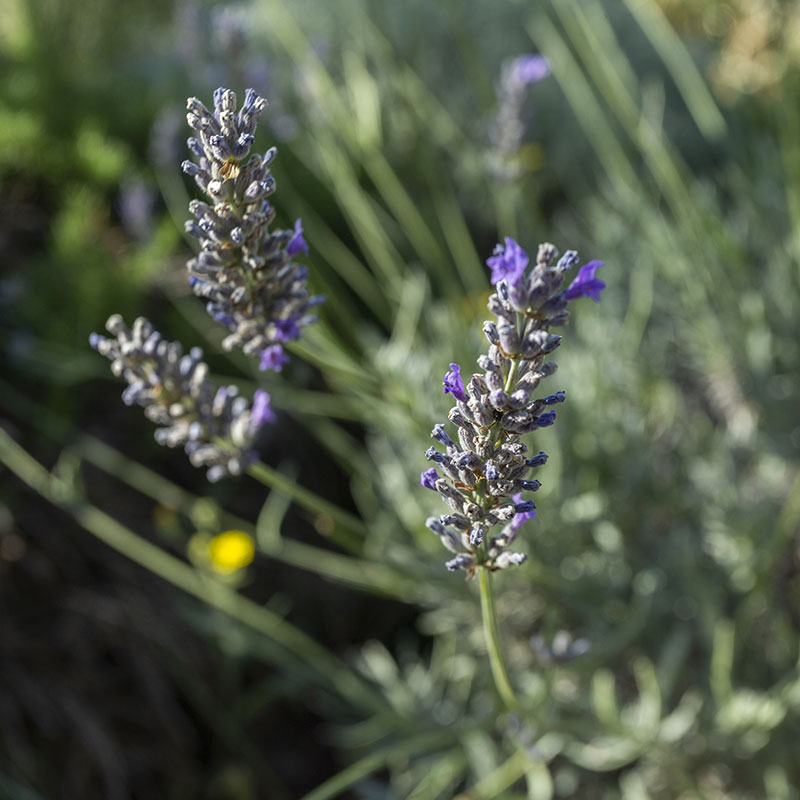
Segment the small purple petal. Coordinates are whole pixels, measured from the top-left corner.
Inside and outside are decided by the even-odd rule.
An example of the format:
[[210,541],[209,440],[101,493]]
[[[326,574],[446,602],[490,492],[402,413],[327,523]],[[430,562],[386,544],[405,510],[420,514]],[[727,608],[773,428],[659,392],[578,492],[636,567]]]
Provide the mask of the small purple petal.
[[265,423],[275,419],[275,414],[270,405],[270,395],[265,391],[260,389],[255,392],[251,412],[251,424],[256,427],[259,427]]
[[490,282],[495,285],[502,280],[506,280],[508,284],[516,288],[521,282],[525,270],[529,262],[528,255],[515,240],[510,237],[505,237],[505,245],[498,244],[495,248],[494,255],[485,261],[492,271]]
[[556,411],[552,410],[543,413],[538,417],[536,421],[537,427],[541,428],[551,426],[555,421],[557,416]]
[[565,392],[561,390],[554,393],[543,398],[543,403],[546,405],[553,405],[559,403],[565,402]]
[[455,363],[449,363],[450,370],[445,374],[443,384],[445,394],[450,393],[457,399],[466,402],[467,398],[465,392],[464,384],[460,374],[460,366]]
[[596,271],[604,262],[595,260],[589,262],[581,268],[577,276],[564,293],[564,297],[568,300],[573,300],[583,296],[592,298],[597,303],[600,299],[599,292],[607,286],[604,282],[594,277]]
[[277,372],[281,371],[283,365],[289,362],[289,358],[284,352],[281,344],[275,344],[264,349],[261,354],[260,366],[260,370],[265,371],[271,369]]
[[516,513],[511,522],[511,527],[513,531],[516,531],[528,520],[536,517],[536,513],[533,509],[533,501],[527,501],[523,503],[521,493],[516,493],[512,498],[517,506],[518,507],[530,505],[529,510],[525,510]]
[[511,79],[515,82],[526,86],[540,81],[551,73],[549,61],[544,56],[531,54],[526,54],[516,58],[511,64],[508,73]]
[[282,319],[275,322],[276,331],[275,338],[280,342],[286,342],[298,339],[300,335],[300,331],[295,317]]
[[300,217],[295,221],[294,233],[287,246],[285,251],[288,256],[292,257],[301,252],[308,254],[309,250],[308,245],[303,236],[303,230],[304,232]]
[[431,437],[435,439],[445,446],[448,447],[454,444],[453,440],[449,436],[446,432],[442,424],[436,424],[431,433]]
[[431,468],[422,472],[421,471],[419,484],[424,487],[436,491],[436,481],[440,478],[435,468],[431,466]]
[[433,447],[429,447],[425,452],[426,459],[430,461],[434,461],[438,463],[442,463],[446,460],[445,456]]
[[234,322],[233,317],[223,311],[212,312],[212,316],[214,320],[227,327],[231,327]]
[[547,462],[548,458],[548,454],[541,450],[539,453],[526,461],[526,465],[531,468],[538,467],[543,465]]

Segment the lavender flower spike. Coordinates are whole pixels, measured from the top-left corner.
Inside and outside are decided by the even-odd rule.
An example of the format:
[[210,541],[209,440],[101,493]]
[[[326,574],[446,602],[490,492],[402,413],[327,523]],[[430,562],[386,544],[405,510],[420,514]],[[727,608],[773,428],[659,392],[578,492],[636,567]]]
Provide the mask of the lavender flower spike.
[[526,555],[509,549],[526,521],[536,516],[534,503],[522,495],[539,490],[540,482],[526,477],[530,469],[544,466],[548,457],[543,451],[529,458],[523,437],[556,422],[556,411],[551,408],[567,399],[563,390],[536,396],[541,380],[556,372],[556,364],[548,358],[562,340],[550,330],[569,321],[568,302],[584,295],[597,299],[604,284],[593,277],[601,262],[589,262],[565,292],[561,289],[567,270],[577,263],[577,254],[569,250],[559,261],[557,249],[551,244],[541,244],[533,267],[526,253],[513,239],[507,238],[488,261],[496,291],[489,297],[488,308],[497,319],[484,323],[483,329],[490,344],[488,352],[476,359],[481,370],[464,383],[459,365],[452,362],[444,380],[445,390],[457,400],[448,417],[459,433],[454,441],[441,424],[434,427],[432,437],[445,451],[432,447],[426,451],[426,460],[435,462],[444,474],[440,477],[433,467],[422,473],[420,484],[439,493],[450,511],[425,523],[456,556],[445,565],[451,570],[465,569],[469,577],[478,569],[498,570],[523,563]]
[[531,158],[531,149],[523,146],[525,127],[523,120],[523,108],[527,87],[540,81],[550,74],[550,64],[544,56],[531,54],[525,54],[504,63],[497,89],[498,111],[490,132],[491,148],[488,154],[489,168],[494,177],[505,182],[513,182],[520,178],[526,171],[535,168],[535,160]]
[[203,351],[195,346],[185,355],[180,343],[164,340],[149,321],[140,316],[129,330],[119,315],[112,315],[105,326],[114,338],[107,338],[94,333],[90,337],[90,345],[112,362],[111,368],[114,375],[124,377],[128,384],[122,396],[127,405],[137,404],[143,407],[148,418],[160,426],[155,432],[157,443],[171,447],[183,446],[193,466],[208,468],[207,477],[212,482],[225,476],[240,474],[254,458],[253,443],[259,428],[275,416],[269,406],[269,395],[261,390],[256,392],[252,408],[244,397],[240,397],[236,386],[216,387],[208,378],[208,366],[202,361]]
[[294,230],[269,230],[276,213],[267,198],[275,191],[275,182],[268,168],[278,152],[273,147],[262,156],[250,154],[258,117],[268,104],[252,88],[246,91],[242,107],[236,112],[236,96],[231,90],[220,88],[215,91],[213,112],[195,97],[187,101],[187,122],[197,135],[187,141],[194,160],[183,162],[183,171],[192,176],[210,202],[192,200],[189,209],[194,218],[186,224],[186,231],[200,241],[201,252],[188,263],[189,281],[195,294],[206,299],[209,314],[230,330],[222,345],[227,351],[240,346],[247,355],[258,355],[268,369],[284,362],[269,349],[276,344],[298,338],[304,326],[317,319],[312,310],[323,298],[310,296],[306,285],[307,268],[293,261],[299,254],[308,252],[301,221],[297,219]]

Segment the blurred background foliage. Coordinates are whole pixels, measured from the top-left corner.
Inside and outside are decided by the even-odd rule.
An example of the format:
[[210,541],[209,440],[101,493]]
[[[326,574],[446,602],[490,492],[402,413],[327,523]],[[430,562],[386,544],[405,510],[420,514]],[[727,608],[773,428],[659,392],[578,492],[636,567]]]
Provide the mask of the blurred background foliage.
[[[3,0],[0,4],[0,345],[2,349],[0,461],[0,797],[13,798],[471,798],[777,798],[799,798],[800,490],[800,12],[796,3],[773,0],[585,0],[579,3],[263,0],[238,3]],[[502,634],[525,714],[502,713],[490,679],[475,586],[443,570],[440,544],[422,525],[439,500],[416,485],[430,429],[449,409],[439,383],[449,361],[471,364],[483,347],[480,329],[488,288],[483,260],[506,234],[530,250],[542,239],[606,261],[604,302],[578,308],[550,387],[567,391],[568,404],[535,444],[551,454],[526,538],[529,561],[496,581]],[[207,101],[216,86],[253,87],[271,99],[256,145],[278,144],[276,207],[284,227],[301,215],[312,250],[312,282],[329,300],[282,376],[259,377],[242,358],[219,352],[221,336],[185,285],[183,223],[191,190],[178,169],[184,154],[183,98],[191,94]],[[218,376],[251,389],[264,381],[282,417],[264,443],[265,486],[250,478],[211,487],[177,454],[155,447],[149,423],[119,402],[120,388],[85,342],[112,311],[147,315],[171,338],[203,345]],[[527,51],[547,55],[554,75],[527,91],[522,142],[499,173],[491,144],[502,64]]]

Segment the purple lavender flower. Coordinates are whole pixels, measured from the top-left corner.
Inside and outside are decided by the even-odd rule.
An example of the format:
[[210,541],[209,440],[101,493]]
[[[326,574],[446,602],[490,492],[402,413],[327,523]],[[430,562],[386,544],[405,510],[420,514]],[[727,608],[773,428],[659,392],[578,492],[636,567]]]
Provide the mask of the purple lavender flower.
[[419,484],[424,487],[432,490],[436,490],[436,481],[440,478],[435,468],[432,467],[420,473],[420,479]]
[[276,189],[270,167],[278,152],[273,147],[262,156],[250,155],[258,117],[268,105],[253,89],[248,89],[238,113],[235,93],[221,87],[215,93],[212,111],[196,98],[187,100],[187,121],[196,134],[187,142],[193,158],[183,163],[184,172],[193,177],[209,202],[192,201],[189,208],[193,218],[186,223],[186,231],[200,241],[200,253],[188,263],[193,292],[207,300],[207,311],[230,330],[222,344],[226,351],[240,346],[247,355],[259,355],[273,345],[299,338],[300,329],[317,319],[309,310],[322,301],[321,296],[310,296],[307,286],[308,268],[293,261],[293,256],[308,251],[300,218],[291,230],[269,230],[276,212],[268,199]]
[[543,413],[537,418],[536,423],[537,427],[541,428],[551,426],[555,421],[557,416],[556,411],[552,410]]
[[568,300],[573,300],[583,296],[592,298],[596,302],[600,301],[599,292],[607,286],[604,282],[594,277],[597,269],[602,266],[604,262],[594,259],[581,268],[577,276],[564,293],[564,297]]
[[288,244],[285,251],[288,256],[292,257],[301,252],[308,254],[309,248],[307,243],[303,236],[304,230],[300,218],[298,218],[295,223],[294,231],[293,235]]
[[463,402],[467,400],[464,384],[460,374],[460,366],[456,363],[449,363],[450,370],[445,374],[443,384],[445,394],[450,393],[457,399]]
[[454,443],[447,433],[443,425],[439,423],[434,426],[431,433],[431,437],[446,447],[453,445]]
[[300,330],[297,324],[296,318],[288,318],[275,321],[275,325],[276,331],[273,337],[280,342],[290,342],[300,337]]
[[230,327],[233,323],[233,317],[229,314],[224,311],[214,311],[212,314],[213,319],[226,327]]
[[284,364],[288,363],[289,359],[280,344],[276,344],[268,347],[261,352],[260,370],[265,371],[271,369],[276,372],[280,372]]
[[[445,449],[431,447],[425,457],[439,466],[442,476],[434,480],[435,469],[422,474],[421,485],[437,490],[452,512],[426,520],[426,526],[440,537],[445,547],[458,556],[447,564],[448,569],[465,569],[469,577],[481,568],[495,571],[523,563],[526,555],[509,550],[524,522],[535,517],[533,500],[522,500],[522,493],[538,491],[542,483],[526,477],[527,470],[544,465],[548,457],[543,451],[527,459],[528,446],[521,438],[554,423],[557,415],[553,407],[565,401],[565,392],[560,390],[536,397],[541,381],[554,373],[558,365],[550,359],[562,340],[551,329],[569,321],[568,300],[578,296],[596,296],[603,286],[593,275],[602,262],[588,263],[568,291],[562,289],[565,271],[577,261],[577,254],[570,250],[558,261],[558,251],[553,244],[541,243],[527,279],[529,257],[513,239],[506,238],[487,262],[497,289],[489,298],[488,308],[496,319],[483,323],[490,350],[476,359],[481,372],[472,374],[465,386],[459,364],[452,363],[444,379],[444,389],[458,401],[447,415],[459,434],[451,439],[441,424],[434,427],[431,436]],[[502,524],[502,530],[493,534],[492,529]]]
[[275,414],[270,405],[270,396],[266,391],[258,389],[254,395],[251,413],[251,423],[256,429],[265,423],[275,419]]
[[541,450],[537,455],[529,459],[527,459],[526,463],[528,467],[536,467],[543,466],[547,462],[548,458],[548,454]]
[[489,168],[494,176],[504,182],[512,182],[522,177],[524,173],[537,167],[536,159],[531,157],[531,151],[523,147],[525,128],[523,120],[523,108],[527,87],[541,80],[550,73],[549,62],[542,56],[527,54],[505,62],[503,66],[497,92],[499,104],[498,112],[490,132],[492,147],[488,154]]
[[208,378],[209,369],[203,358],[202,349],[195,347],[185,353],[179,342],[169,342],[144,318],[138,318],[129,329],[119,315],[113,315],[105,324],[111,338],[92,333],[89,344],[112,362],[112,373],[125,378],[128,385],[123,393],[123,403],[144,407],[147,418],[159,426],[155,432],[156,442],[171,447],[182,446],[195,467],[206,467],[209,481],[215,481],[225,476],[241,474],[254,457],[253,441],[256,428],[272,416],[266,392],[256,392],[252,408],[235,385],[218,387]]
[[[515,514],[510,524],[512,531],[517,532],[525,522],[536,517],[536,510],[530,510],[516,513]],[[522,504],[522,493],[517,493],[512,496],[514,503],[518,505]]]
[[559,403],[565,402],[565,392],[561,390],[554,393],[543,398],[543,403],[546,405],[553,405]]
[[513,60],[508,68],[509,79],[514,81],[519,84],[526,86],[540,81],[551,73],[550,64],[546,57],[540,55],[530,54],[524,54]]
[[510,237],[505,237],[505,246],[497,244],[493,256],[487,259],[486,263],[492,270],[490,282],[495,285],[505,279],[511,286],[518,287],[529,262],[528,255],[515,240]]

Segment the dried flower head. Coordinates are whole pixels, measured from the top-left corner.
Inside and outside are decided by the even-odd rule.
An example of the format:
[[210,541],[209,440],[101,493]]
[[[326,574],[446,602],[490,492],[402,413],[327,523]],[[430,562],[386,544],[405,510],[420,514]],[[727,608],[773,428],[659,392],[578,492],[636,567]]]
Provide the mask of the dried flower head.
[[232,91],[222,88],[215,90],[213,113],[198,98],[188,98],[187,121],[198,134],[187,141],[195,161],[186,160],[182,165],[185,172],[193,177],[210,202],[192,201],[189,207],[195,219],[187,222],[186,231],[200,241],[202,251],[187,264],[194,293],[208,300],[207,309],[213,318],[231,331],[222,343],[225,350],[241,347],[246,354],[259,356],[261,369],[279,369],[285,362],[282,344],[299,337],[303,327],[317,319],[311,310],[324,299],[320,296],[310,296],[306,285],[308,269],[293,260],[301,253],[309,253],[299,218],[293,230],[269,230],[276,213],[267,199],[276,188],[269,167],[278,152],[273,146],[263,156],[249,155],[258,118],[268,103],[253,90],[247,89],[242,107],[236,112],[237,98]]
[[[481,369],[465,385],[459,364],[452,363],[444,381],[444,390],[456,399],[448,417],[457,429],[457,442],[450,437],[442,424],[434,426],[432,436],[445,450],[430,447],[425,457],[437,465],[421,473],[420,485],[440,493],[452,511],[425,523],[456,556],[446,564],[449,570],[466,569],[470,575],[480,566],[493,570],[523,563],[525,555],[509,550],[524,522],[535,517],[533,500],[523,500],[523,493],[535,492],[542,484],[527,477],[530,470],[546,464],[546,452],[528,458],[528,448],[521,437],[555,423],[556,412],[552,407],[566,400],[561,390],[535,399],[534,395],[542,379],[556,372],[556,363],[547,359],[562,340],[549,329],[565,324],[569,319],[568,302],[584,295],[597,300],[604,284],[594,277],[602,262],[594,261],[584,266],[566,291],[561,288],[566,272],[579,261],[574,251],[567,251],[560,259],[553,244],[540,245],[535,265],[530,270],[528,254],[512,239],[507,237],[487,262],[497,291],[489,297],[488,308],[497,318],[482,327],[491,347],[476,360]],[[491,531],[502,525],[497,534]]]
[[251,408],[246,398],[239,396],[237,386],[218,387],[207,378],[209,370],[200,348],[195,347],[185,354],[180,343],[166,341],[147,319],[140,316],[129,330],[119,315],[112,315],[105,325],[113,339],[93,333],[90,337],[91,346],[112,361],[111,370],[117,376],[124,377],[128,384],[121,398],[128,405],[138,404],[143,407],[148,418],[160,426],[154,433],[157,443],[171,447],[183,446],[193,466],[208,468],[207,477],[211,482],[228,475],[238,475],[254,459],[253,444],[259,427],[274,417],[266,391],[256,390]]

